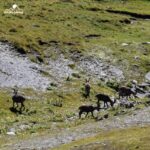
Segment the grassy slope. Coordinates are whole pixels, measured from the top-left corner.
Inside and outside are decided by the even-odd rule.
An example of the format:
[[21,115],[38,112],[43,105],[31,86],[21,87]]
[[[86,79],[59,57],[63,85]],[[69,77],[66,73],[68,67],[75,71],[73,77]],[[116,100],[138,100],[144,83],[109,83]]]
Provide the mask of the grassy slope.
[[[10,111],[11,106],[12,108],[11,91],[5,90],[0,90],[0,134],[0,145],[3,146],[3,144],[12,142],[14,140],[26,138],[28,137],[40,135],[47,134],[57,133],[60,129],[77,126],[78,125],[83,124],[90,121],[90,122],[95,120],[91,119],[82,120],[76,119],[75,120],[70,122],[65,120],[71,117],[75,117],[77,115],[79,106],[85,104],[94,104],[95,100],[94,96],[96,92],[100,91],[106,93],[106,91],[110,95],[114,95],[114,91],[106,87],[100,87],[96,85],[93,85],[92,90],[91,101],[87,100],[85,101],[84,97],[80,96],[82,95],[82,89],[80,89],[76,92],[72,90],[68,92],[62,87],[59,91],[55,90],[50,91],[45,93],[38,93],[28,89],[24,90],[26,97],[32,97],[26,101],[25,104],[27,111],[24,111],[22,115],[18,113],[16,114]],[[35,124],[29,128],[31,129],[22,130],[22,131],[17,130],[17,136],[15,137],[8,137],[5,132],[8,132],[10,128],[16,128],[16,129],[23,124],[28,125]],[[82,88],[81,81],[80,83],[74,82],[68,83],[66,83],[65,87],[69,86],[70,88],[75,89],[80,86],[80,88]],[[62,99],[63,107],[56,107],[52,105],[52,103],[57,101]],[[51,126],[55,123],[55,128]]]
[[[0,39],[3,40],[5,39],[14,43],[19,47],[23,48],[32,58],[34,56],[28,52],[38,52],[43,58],[48,52],[53,56],[53,48],[57,47],[61,48],[61,52],[68,56],[69,52],[76,51],[80,51],[85,54],[98,55],[103,58],[107,56],[112,59],[113,57],[112,63],[116,63],[118,62],[125,67],[126,71],[129,69],[135,69],[138,73],[142,72],[143,73],[147,72],[150,68],[149,67],[150,47],[147,45],[142,45],[141,42],[149,41],[150,34],[149,27],[149,21],[143,20],[139,20],[133,24],[123,24],[119,22],[126,18],[130,18],[130,16],[109,13],[104,10],[111,8],[115,10],[122,10],[139,13],[149,14],[149,1],[136,0],[132,0],[124,4],[123,4],[118,1],[112,2],[113,1],[103,3],[89,0],[74,1],[74,3],[60,2],[59,0],[57,3],[47,0],[43,1],[39,0],[33,2],[25,0],[16,0],[15,2],[23,9],[24,9],[25,14],[21,16],[19,15],[3,15],[4,8],[9,8],[14,2],[9,0],[1,1],[0,3]],[[44,96],[39,94],[40,100],[33,99],[26,102],[26,105],[29,110],[29,112],[23,115],[17,115],[12,113],[9,109],[12,106],[10,92],[0,91],[0,131],[2,136],[0,136],[0,145],[9,142],[18,138],[25,138],[29,136],[35,136],[31,133],[42,134],[46,132],[52,133],[51,124],[58,121],[58,128],[71,127],[90,121],[89,119],[82,121],[78,120],[72,123],[65,124],[65,120],[66,116],[74,116],[74,112],[77,112],[77,107],[84,103],[85,103],[79,90],[75,95],[73,91],[67,94],[61,91],[57,92],[55,91],[49,92]],[[25,132],[18,132],[18,137],[11,137],[5,136],[5,134],[9,128],[13,125],[25,123],[29,124],[35,122],[38,124]],[[112,95],[115,93],[106,87],[100,87],[96,85],[92,85],[93,87],[92,96],[94,96],[96,90]],[[50,100],[61,99],[59,95],[63,96],[64,106],[60,109],[50,105]],[[77,83],[75,80],[75,83],[67,83],[64,88],[69,87],[77,88],[78,86],[82,87],[81,82]],[[94,34],[101,35],[100,37],[88,39],[84,36]],[[48,44],[40,46],[38,40],[46,41]],[[123,42],[131,43],[129,46],[125,47],[120,46]],[[91,8],[98,8],[100,11],[90,11]],[[54,41],[59,42],[57,46],[51,43],[50,41]],[[135,62],[134,56],[140,56],[139,60]],[[28,90],[26,92],[27,95],[35,95]],[[9,32],[13,27],[18,32]],[[140,67],[136,70],[133,65],[139,65]],[[54,110],[55,115],[51,114],[50,110]],[[73,45],[69,45],[66,43],[73,43]],[[114,142],[116,142],[116,137],[114,137]],[[50,50],[46,49],[50,46]],[[128,66],[128,63],[133,64]],[[110,132],[110,139],[112,136]],[[136,75],[140,77],[140,74]]]
[[[115,92],[107,87],[101,87],[97,85],[92,84],[91,100],[85,100],[82,96],[82,87],[81,82],[72,81],[68,83],[58,91],[53,89],[53,90],[45,93],[35,92],[29,89],[24,90],[24,94],[29,98],[25,102],[26,110],[22,114],[10,112],[10,108],[12,107],[11,92],[10,90],[0,90],[0,147],[1,149],[5,145],[12,143],[20,139],[27,139],[32,137],[37,136],[51,135],[57,133],[65,128],[69,128],[78,127],[78,125],[90,123],[96,121],[90,116],[85,119],[78,119],[78,107],[84,104],[96,104],[95,100],[94,95],[100,91],[103,93],[114,96]],[[109,113],[109,118],[113,117],[114,114],[118,113],[121,115],[131,114],[133,110],[124,109],[124,112],[120,114],[122,109],[119,108],[115,109],[111,109],[107,111],[98,113],[99,118],[105,114],[105,113]],[[10,136],[6,135],[10,128],[15,128],[17,136]],[[63,107],[57,107],[52,105],[52,103],[57,101],[62,99]],[[81,88],[77,91],[72,90],[68,92],[65,90],[68,85],[70,89],[77,89],[77,86]],[[21,125],[29,125],[29,129],[19,130]],[[144,107],[145,105],[141,104],[134,109],[139,109]],[[68,121],[73,117],[74,118],[72,121]],[[142,99],[138,101],[143,101]],[[118,137],[113,137],[116,138]]]
[[[143,45],[140,43],[144,42],[149,41],[150,34],[149,27],[150,24],[149,21],[137,19],[139,20],[133,24],[128,24],[120,23],[120,19],[121,20],[132,18],[130,16],[110,13],[106,11],[107,9],[120,10],[143,14],[150,14],[150,5],[149,1],[145,0],[131,0],[123,3],[118,0],[114,1],[109,0],[104,2],[88,0],[82,0],[78,1],[72,0],[72,2],[63,2],[58,0],[54,0],[50,2],[47,0],[43,1],[37,0],[36,2],[28,1],[24,0],[20,1],[19,0],[15,1],[24,11],[24,15],[3,15],[3,11],[7,8],[11,7],[13,1],[6,0],[0,2],[0,14],[1,12],[0,21],[0,39],[4,40],[5,39],[24,49],[27,53],[32,52],[30,56],[32,60],[35,60],[34,55],[31,55],[36,52],[43,57],[48,55],[53,56],[53,48],[59,47],[62,53],[64,53],[68,56],[69,53],[75,51],[80,51],[85,54],[98,55],[103,58],[111,59],[111,63],[117,63],[119,62],[121,66],[124,66],[125,72],[127,77],[130,76],[129,70],[136,71],[137,77],[146,72],[150,69],[149,65],[150,49],[149,45]],[[86,38],[86,36],[92,34],[100,35],[100,37],[94,38]],[[123,42],[132,43],[126,47],[122,47],[120,43],[125,43]],[[46,42],[48,44],[41,45],[39,44],[39,40]],[[135,56],[139,56],[141,58],[136,62],[134,58]],[[16,32],[10,32],[10,29],[16,29]],[[97,11],[91,11],[92,8],[99,10]],[[57,42],[56,46],[52,41],[53,41]],[[71,43],[70,45],[67,43]]]
[[134,127],[127,129],[113,130],[115,131],[107,132],[107,131],[98,135],[94,137],[86,138],[88,139],[80,140],[76,141],[69,144],[64,145],[57,148],[55,149],[60,150],[71,150],[69,149],[78,150],[85,150],[83,149],[90,150],[97,150],[95,149],[104,150],[121,150],[137,150],[135,149],[142,150],[149,150],[150,131],[150,130],[149,126],[145,127]]

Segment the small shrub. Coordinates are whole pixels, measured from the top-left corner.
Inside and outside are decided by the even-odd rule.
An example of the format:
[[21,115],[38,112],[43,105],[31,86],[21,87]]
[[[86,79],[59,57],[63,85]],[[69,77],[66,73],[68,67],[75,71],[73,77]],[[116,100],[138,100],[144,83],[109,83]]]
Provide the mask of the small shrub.
[[68,66],[72,69],[76,68],[75,67],[75,64],[68,64]]
[[116,81],[108,81],[106,84],[107,86],[113,89],[118,90],[119,86],[119,83]]
[[53,90],[52,87],[48,86],[50,87],[45,88],[48,90]]
[[68,113],[70,114],[66,114],[66,117],[69,118],[74,117],[76,114],[73,112]]
[[14,28],[12,28],[8,31],[11,32],[16,32],[18,31]]
[[57,84],[52,82],[50,85],[54,87],[57,87]]
[[29,57],[32,62],[36,63],[37,61],[35,56],[34,55],[30,55]]
[[81,78],[81,76],[77,73],[72,73],[72,76],[76,78]]
[[55,100],[51,101],[51,105],[58,107],[62,107],[63,105],[63,104],[62,100],[58,99],[59,100]]
[[104,85],[105,87],[104,82],[100,81],[100,83],[99,81],[97,85],[100,87],[104,87]]
[[36,130],[35,129],[31,129],[30,132],[30,134],[36,133]]
[[70,76],[68,76],[66,80],[67,81],[71,81],[72,80]]
[[52,118],[53,123],[54,122],[63,122],[64,120],[63,116],[60,114],[58,114],[56,115]]

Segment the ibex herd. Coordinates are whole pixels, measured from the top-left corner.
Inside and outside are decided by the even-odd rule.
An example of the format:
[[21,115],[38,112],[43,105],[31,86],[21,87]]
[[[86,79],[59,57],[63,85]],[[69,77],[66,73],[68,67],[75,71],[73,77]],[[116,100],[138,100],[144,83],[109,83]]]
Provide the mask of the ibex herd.
[[[88,113],[91,113],[93,117],[94,116],[93,113],[96,109],[98,112],[101,108],[100,107],[100,101],[103,101],[104,105],[104,109],[105,107],[108,108],[109,106],[110,103],[111,107],[113,107],[116,101],[116,98],[114,101],[112,100],[111,99],[108,95],[104,94],[98,94],[95,96],[97,99],[97,106],[88,105],[90,106],[88,106],[84,105],[79,107],[79,117],[80,119],[83,112],[87,113],[86,114],[87,117]],[[13,104],[13,108],[15,108],[15,104],[16,104],[18,108],[18,106],[19,102],[21,105],[20,110],[24,110],[25,108],[24,101],[26,100],[24,96],[18,95],[18,89],[14,88],[13,90],[13,94],[15,94],[12,97]],[[119,96],[119,100],[122,96],[122,98],[125,97],[127,98],[131,96],[131,95],[135,96],[136,94],[136,92],[132,91],[130,88],[126,87],[122,87],[120,88],[119,88],[118,92]]]
[[[88,106],[84,105],[79,107],[79,117],[80,119],[83,112],[87,113],[86,114],[86,117],[90,111],[93,117],[95,116],[93,114],[94,110],[100,111],[98,110],[102,109],[100,107],[100,102],[101,100],[104,104],[104,108],[106,107],[108,108],[110,103],[111,107],[113,107],[116,102],[116,99],[114,99],[114,102],[108,95],[104,94],[98,94],[95,96],[97,99],[97,107],[95,107],[90,105]],[[131,97],[131,95],[135,96],[136,94],[136,92],[132,91],[130,88],[126,87],[122,87],[118,89],[119,99],[122,98],[126,97],[128,100],[128,97]]]

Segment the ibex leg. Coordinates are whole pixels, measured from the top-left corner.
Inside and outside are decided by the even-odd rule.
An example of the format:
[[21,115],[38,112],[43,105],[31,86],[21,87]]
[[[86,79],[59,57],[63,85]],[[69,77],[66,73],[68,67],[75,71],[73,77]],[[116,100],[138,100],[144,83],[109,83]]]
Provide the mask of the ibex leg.
[[94,115],[92,111],[91,113],[93,118],[94,118]]
[[86,115],[85,117],[89,116],[88,115],[88,111]]
[[21,106],[21,110],[23,108],[24,111],[25,109],[25,107],[22,101]]
[[109,106],[107,102],[106,101],[107,109]]
[[79,118],[81,118],[82,112],[81,110],[79,113]]
[[106,104],[104,101],[104,107],[105,109]]

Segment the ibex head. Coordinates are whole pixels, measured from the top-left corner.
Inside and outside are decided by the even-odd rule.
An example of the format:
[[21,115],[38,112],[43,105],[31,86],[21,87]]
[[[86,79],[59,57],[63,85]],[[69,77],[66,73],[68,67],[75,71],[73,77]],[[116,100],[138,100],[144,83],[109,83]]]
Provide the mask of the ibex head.
[[90,77],[88,78],[86,78],[85,82],[88,83],[86,82],[90,82]]
[[18,89],[18,87],[16,86],[13,88],[12,89],[15,95],[17,95]]

